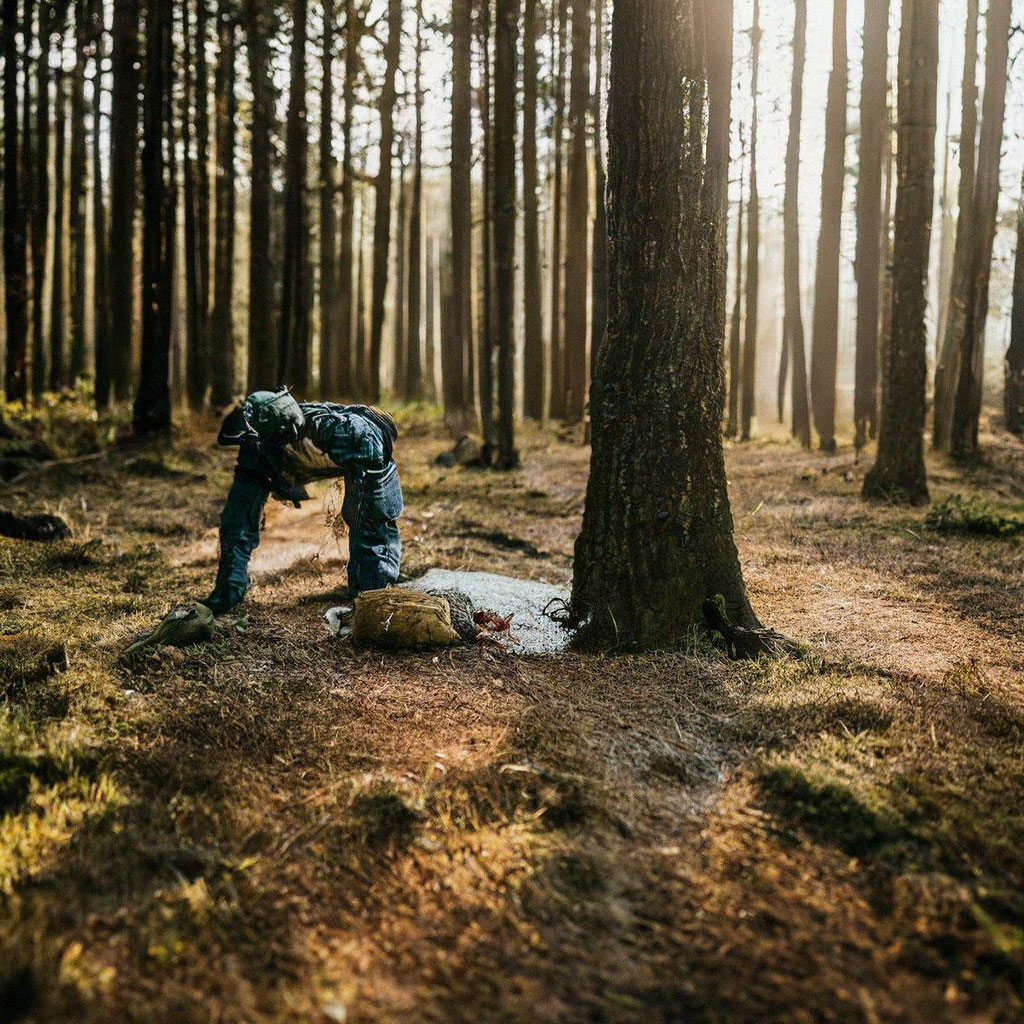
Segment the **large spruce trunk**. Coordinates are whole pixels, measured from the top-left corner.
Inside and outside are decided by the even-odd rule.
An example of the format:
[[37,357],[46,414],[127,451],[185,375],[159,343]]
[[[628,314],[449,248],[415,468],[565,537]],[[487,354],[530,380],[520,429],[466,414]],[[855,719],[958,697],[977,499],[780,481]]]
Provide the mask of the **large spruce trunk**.
[[703,146],[693,144],[704,137],[708,71],[700,33],[695,29],[700,0],[617,0],[614,8],[610,103],[608,124],[609,320],[605,343],[599,353],[592,394],[593,449],[583,528],[576,547],[572,608],[585,644],[648,648],[680,645],[702,619],[705,602],[721,597],[732,621],[757,626],[745,591],[734,541],[720,430],[723,399],[722,330],[724,235],[720,182],[710,173]]
[[539,180],[537,134],[539,75],[537,41],[544,24],[543,13],[537,0],[525,0],[523,56],[523,152],[524,268],[524,403],[526,416],[535,420],[543,420],[545,371],[544,360],[539,215]]
[[826,111],[826,132],[821,197],[821,224],[817,255],[812,336],[811,381],[811,399],[814,424],[822,451],[832,452],[836,449],[835,428],[836,381],[838,344],[841,227],[844,196],[848,73],[847,36],[847,0],[834,0],[833,17],[832,62]]
[[865,478],[863,496],[897,502],[927,502],[928,493],[923,450],[926,392],[926,311],[929,256],[934,194],[934,157],[938,54],[938,0],[904,0],[899,63],[897,180],[893,261],[893,301],[891,338],[887,352],[888,367],[880,427],[877,461]]
[[864,53],[861,98],[861,126],[857,199],[857,234],[855,264],[857,288],[857,325],[855,359],[855,393],[854,398],[855,444],[859,450],[877,431],[878,387],[878,355],[881,289],[882,174],[884,150],[887,142],[888,40],[889,0],[865,0]]
[[1022,177],[1021,194],[1018,201],[1017,220],[1017,243],[1013,286],[1011,336],[1005,359],[1005,380],[1004,403],[1006,429],[1018,435],[1024,435],[1024,177]]

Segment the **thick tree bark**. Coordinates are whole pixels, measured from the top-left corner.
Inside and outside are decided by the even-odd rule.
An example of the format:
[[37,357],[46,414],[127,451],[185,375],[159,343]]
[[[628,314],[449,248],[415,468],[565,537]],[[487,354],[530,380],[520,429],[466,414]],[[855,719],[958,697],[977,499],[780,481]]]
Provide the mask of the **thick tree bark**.
[[806,449],[811,447],[811,438],[806,369],[805,336],[801,304],[800,241],[799,206],[801,136],[803,104],[803,82],[806,58],[807,0],[796,0],[793,49],[793,70],[791,92],[791,108],[787,149],[784,212],[784,305],[783,347],[789,354],[791,378],[792,434]]
[[938,52],[938,0],[904,0],[898,76],[898,181],[896,195],[892,334],[888,352],[889,365],[880,428],[877,460],[865,479],[863,496],[897,502],[921,503],[928,499],[923,439],[926,395],[926,331],[925,318],[930,241],[933,209]]
[[563,292],[565,245],[565,198],[564,143],[566,93],[567,39],[569,0],[557,0],[556,39],[552,45],[557,45],[557,67],[554,83],[554,109],[552,131],[553,162],[551,264],[550,290],[549,387],[548,413],[552,418],[561,419],[567,414],[565,406]]
[[[55,137],[54,162],[53,270],[51,279],[49,385],[54,391],[66,385],[66,350],[67,334],[66,283],[67,279],[66,254],[66,180],[67,162],[66,122],[67,100],[63,69],[59,65],[54,74],[54,98],[55,106],[54,129]],[[112,124],[112,152],[116,151],[116,138]],[[112,119],[117,110],[116,104],[112,104]],[[61,33],[61,48],[63,45],[63,27]],[[130,286],[128,303],[132,302]],[[131,334],[129,330],[128,340],[130,346]]]
[[472,0],[453,0],[452,150],[451,155],[451,285],[452,289],[451,314],[447,319],[443,347],[444,361],[442,379],[445,409],[449,415],[464,415],[471,402],[472,387],[467,391],[467,355],[473,347],[472,286],[472,101],[471,78],[472,36]]
[[103,0],[92,0],[90,11],[92,24],[94,74],[92,88],[92,121],[91,144],[93,183],[93,285],[94,345],[94,396],[96,408],[101,411],[109,407],[112,391],[112,357],[109,325],[106,318],[107,274],[107,244],[106,211],[104,200],[102,146],[102,62],[105,52],[105,16]]
[[544,382],[545,378],[542,307],[542,291],[539,224],[539,186],[537,130],[539,71],[537,40],[543,29],[544,19],[538,0],[525,0],[523,54],[523,124],[524,250],[524,403],[526,417],[540,421],[544,415]]
[[154,0],[148,6],[146,26],[146,64],[143,121],[142,173],[143,183],[142,337],[140,379],[133,411],[133,423],[137,433],[144,434],[169,430],[171,423],[169,380],[173,267],[174,253],[173,222],[175,180],[170,165],[173,143],[172,126],[173,0]]
[[385,69],[379,104],[380,116],[380,153],[375,206],[369,364],[368,400],[377,401],[381,394],[381,360],[386,298],[391,250],[391,228],[393,183],[394,119],[396,99],[396,80],[401,54],[402,0],[388,0],[388,36],[385,48]]
[[71,80],[70,123],[69,238],[71,264],[69,301],[71,330],[70,343],[69,379],[72,386],[85,373],[87,365],[85,304],[86,300],[86,201],[88,194],[85,101],[85,73],[90,45],[90,21],[87,0],[75,0],[75,22],[76,58]]
[[36,93],[34,147],[31,166],[35,184],[32,194],[31,219],[32,257],[32,333],[31,382],[33,395],[37,397],[44,392],[47,381],[47,349],[44,333],[44,287],[46,275],[48,244],[50,179],[49,166],[50,105],[49,100],[49,64],[54,25],[54,7],[48,3],[40,5],[38,33],[41,54],[35,63]]
[[847,0],[834,0],[833,15],[832,66],[829,82],[826,115],[825,155],[822,174],[821,227],[818,244],[815,285],[811,366],[811,394],[813,419],[822,452],[832,452],[836,450],[835,431],[836,377],[838,346],[840,251],[845,175],[845,158],[847,123],[848,60],[847,49]]
[[515,446],[515,353],[517,180],[516,176],[517,54],[520,0],[496,0],[494,88],[494,156],[492,206],[494,229],[496,340],[498,359],[498,437],[497,468],[509,470],[519,466],[519,454]]
[[979,456],[978,433],[982,399],[985,329],[988,312],[993,247],[997,224],[1000,183],[1000,169],[1006,99],[1011,0],[989,0],[986,27],[986,76],[976,178],[970,252],[970,269],[964,332],[961,338],[951,433],[951,451],[959,459],[973,460]]
[[319,212],[320,364],[320,393],[322,398],[337,397],[337,355],[335,299],[337,248],[336,181],[337,166],[332,146],[334,109],[333,52],[335,25],[334,0],[322,0],[323,35],[321,53],[321,77],[319,150],[320,208]]
[[[110,209],[107,314],[111,360],[111,372],[114,398],[125,400],[130,394],[135,310],[135,223],[137,204],[137,170],[139,127],[139,0],[114,0],[112,27],[112,85],[110,127]],[[59,134],[56,149],[62,149],[62,138]],[[55,267],[57,258],[55,241]]]
[[756,403],[756,381],[759,299],[760,208],[759,202],[757,154],[758,138],[758,98],[760,43],[761,34],[760,19],[760,0],[753,1],[751,93],[752,103],[747,240],[747,261],[745,307],[745,324],[742,363],[742,378],[740,424],[740,440],[745,441],[750,439]]
[[235,354],[233,310],[236,192],[236,175],[235,160],[237,105],[235,82],[236,24],[233,11],[227,0],[222,0],[218,13],[218,57],[215,72],[215,139],[216,151],[214,260],[213,269],[214,284],[213,305],[210,323],[210,402],[214,409],[224,409],[233,401],[235,388],[234,374]]
[[588,319],[590,187],[587,139],[587,114],[590,101],[591,7],[594,0],[574,0],[571,25],[572,43],[572,66],[570,80],[569,125],[570,140],[567,185],[564,352],[565,370],[565,418],[571,422],[580,422],[584,416],[588,393],[587,357],[588,353]]
[[[744,283],[744,248],[745,204],[743,194],[743,184],[745,176],[746,148],[744,143],[740,159],[740,196],[737,204],[734,281],[734,302],[729,321],[728,352],[728,400],[725,436],[732,439],[738,437],[742,369],[741,368]],[[743,128],[740,124],[740,138],[743,143]]]
[[27,213],[21,192],[20,169],[24,155],[19,152],[18,73],[17,37],[19,16],[17,0],[3,0],[1,33],[3,38],[4,72],[3,97],[4,121],[4,257],[6,340],[5,393],[8,401],[25,400],[27,393],[28,278],[27,241]]
[[424,101],[422,77],[423,37],[423,0],[417,0],[415,11],[416,19],[414,89],[414,124],[411,195],[408,243],[408,288],[406,326],[406,381],[405,398],[418,399],[424,395],[422,348],[422,318],[423,234],[422,230],[423,184],[422,161],[423,139],[423,107]]
[[878,400],[877,367],[880,323],[882,174],[884,150],[887,139],[886,116],[888,85],[888,34],[889,0],[869,0],[865,3],[863,71],[861,95],[861,124],[857,202],[857,233],[855,267],[858,303],[855,366],[855,394],[854,399],[855,445],[858,450],[876,436]]
[[958,201],[958,213],[953,263],[953,274],[944,322],[945,330],[940,338],[935,377],[932,444],[938,450],[949,446],[956,383],[959,373],[958,363],[961,341],[964,335],[969,286],[970,254],[976,173],[978,112],[977,60],[979,20],[979,0],[967,0],[962,81]]
[[694,624],[702,622],[705,603],[721,597],[732,621],[748,626],[758,625],[747,598],[733,536],[720,431],[723,391],[721,262],[724,258],[722,203],[711,177],[705,184],[705,152],[692,141],[703,137],[707,88],[706,59],[694,24],[695,0],[617,0],[614,9],[609,131],[609,324],[594,378],[592,464],[582,533],[577,541],[572,606],[585,644],[664,648],[684,643]]
[[1004,411],[1007,430],[1018,435],[1024,435],[1024,177],[1022,177],[1021,194],[1018,201],[1017,222],[1017,241],[1013,287],[1013,300],[1010,343],[1006,352],[1005,369]]

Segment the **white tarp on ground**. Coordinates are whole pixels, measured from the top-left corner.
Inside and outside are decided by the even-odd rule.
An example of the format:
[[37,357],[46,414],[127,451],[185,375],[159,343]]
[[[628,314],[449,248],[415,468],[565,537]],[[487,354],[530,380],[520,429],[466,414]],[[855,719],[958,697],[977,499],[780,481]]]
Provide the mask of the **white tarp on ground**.
[[504,618],[512,617],[511,638],[500,640],[510,651],[527,654],[542,654],[557,653],[566,650],[572,635],[543,613],[547,607],[561,608],[560,602],[567,602],[571,591],[566,587],[480,572],[455,571],[435,568],[419,578],[402,585],[433,592],[455,589],[466,594],[476,611],[489,610]]

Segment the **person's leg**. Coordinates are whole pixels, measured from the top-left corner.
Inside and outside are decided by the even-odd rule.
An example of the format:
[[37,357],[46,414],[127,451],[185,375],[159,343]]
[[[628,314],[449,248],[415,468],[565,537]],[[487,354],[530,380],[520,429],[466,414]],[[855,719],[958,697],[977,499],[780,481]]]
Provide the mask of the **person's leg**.
[[257,481],[244,474],[236,473],[221,517],[220,534],[220,560],[216,585],[212,595],[204,603],[217,614],[223,614],[241,602],[249,588],[248,567],[251,555],[258,545],[260,538],[260,521],[268,495],[266,488]]
[[349,546],[350,550],[348,573],[350,590],[353,596],[367,590],[381,589],[394,584],[399,580],[401,556],[401,541],[397,521],[403,509],[403,500],[397,470],[392,466],[383,479],[358,484],[346,479],[346,498],[343,514],[350,530]]

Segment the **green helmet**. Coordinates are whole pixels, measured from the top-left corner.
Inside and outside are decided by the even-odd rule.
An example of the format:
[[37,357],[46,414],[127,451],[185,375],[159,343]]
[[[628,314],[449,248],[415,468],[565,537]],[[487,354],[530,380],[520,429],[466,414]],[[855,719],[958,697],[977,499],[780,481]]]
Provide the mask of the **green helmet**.
[[258,391],[249,396],[245,401],[242,408],[244,421],[249,430],[256,434],[262,442],[278,445],[287,445],[299,439],[305,422],[301,406],[287,388],[282,388],[276,391]]

